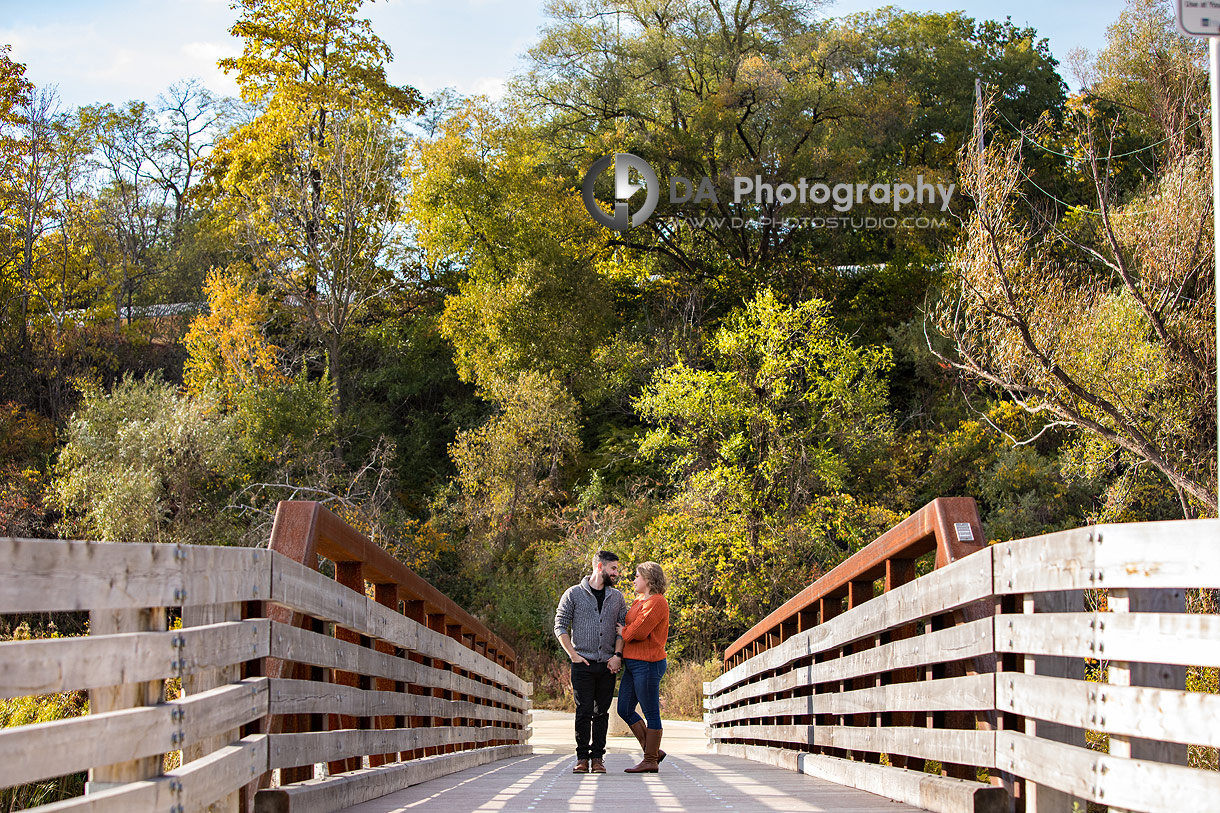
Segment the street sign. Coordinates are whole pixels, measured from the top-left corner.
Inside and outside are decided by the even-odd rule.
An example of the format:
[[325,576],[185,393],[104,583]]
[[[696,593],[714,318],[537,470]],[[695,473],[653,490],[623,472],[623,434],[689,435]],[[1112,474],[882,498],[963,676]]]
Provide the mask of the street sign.
[[1220,35],[1220,0],[1177,0],[1177,21],[1179,31],[1185,34],[1196,36],[1215,36]]

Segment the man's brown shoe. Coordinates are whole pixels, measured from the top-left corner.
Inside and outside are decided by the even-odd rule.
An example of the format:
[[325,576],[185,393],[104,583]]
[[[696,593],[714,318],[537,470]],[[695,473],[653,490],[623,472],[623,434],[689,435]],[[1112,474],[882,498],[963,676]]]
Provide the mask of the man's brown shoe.
[[572,772],[575,773],[589,773],[589,761],[583,759],[577,761],[574,766]]
[[602,774],[607,773],[603,760],[595,758],[591,760],[591,766],[588,773],[600,773]]

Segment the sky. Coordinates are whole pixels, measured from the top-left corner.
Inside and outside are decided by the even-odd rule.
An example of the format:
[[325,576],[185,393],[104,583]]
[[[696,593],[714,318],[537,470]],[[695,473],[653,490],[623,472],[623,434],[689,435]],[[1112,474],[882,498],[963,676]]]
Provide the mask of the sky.
[[[13,58],[27,65],[27,77],[39,86],[55,84],[67,106],[138,99],[150,101],[176,80],[197,76],[216,93],[236,95],[236,84],[214,65],[219,58],[240,53],[240,42],[227,34],[236,14],[225,0],[0,0],[0,44],[11,44]],[[427,93],[449,86],[464,94],[500,95],[506,79],[520,68],[522,55],[530,48],[545,20],[543,0],[380,0],[363,7],[377,34],[391,46],[395,58],[388,70],[390,81],[414,86]],[[1015,24],[1032,26],[1049,41],[1052,51],[1063,64],[1071,48],[1100,49],[1107,29],[1124,5],[1120,0],[1022,0],[1018,3],[989,0],[899,0],[893,4],[908,10],[939,12],[960,10],[977,19],[1012,19]],[[826,7],[823,15],[838,16],[879,7],[864,0],[840,0]],[[1070,86],[1076,87],[1064,64],[1060,69]]]

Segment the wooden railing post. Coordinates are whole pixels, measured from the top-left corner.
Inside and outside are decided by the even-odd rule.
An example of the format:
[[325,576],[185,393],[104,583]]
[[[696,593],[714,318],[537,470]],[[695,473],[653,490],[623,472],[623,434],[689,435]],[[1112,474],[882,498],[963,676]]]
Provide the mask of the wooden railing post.
[[[1115,686],[1138,686],[1182,690],[1186,683],[1186,670],[1185,666],[1123,661],[1110,661],[1107,682]],[[1147,612],[1168,613],[1185,613],[1185,591],[1178,589],[1130,589],[1120,588],[1108,590],[1108,606],[1111,613]],[[1115,734],[1109,735],[1109,752],[1112,756],[1146,760],[1176,765],[1187,765],[1188,750],[1185,744],[1160,741]],[[1112,813],[1120,813],[1126,809],[1111,806]]]
[[[1084,807],[1084,801],[1058,790],[1031,782],[1025,782],[1026,813],[1073,813],[1074,806]],[[1084,612],[1083,592],[1078,591],[1052,591],[1023,595],[1023,614],[1046,613]],[[1080,680],[1085,679],[1084,659],[1045,655],[1031,656],[1024,657],[1024,673]],[[1084,730],[1056,723],[1025,718],[1025,733],[1042,739],[1084,747],[1086,743]]]
[[[165,681],[153,680],[94,689],[89,690],[90,714],[97,714],[159,704],[164,699]],[[90,635],[103,635],[167,630],[166,609],[156,608],[90,610]],[[154,755],[132,760],[117,760],[114,764],[92,768],[85,789],[86,794],[99,792],[119,785],[157,776],[163,772],[163,755]]]
[[[221,604],[182,607],[182,627],[187,628],[222,622],[242,621],[242,602],[229,602]],[[189,696],[241,680],[241,665],[237,663],[214,669],[200,670],[182,677],[182,692],[184,696]],[[184,749],[182,762],[186,763],[203,757],[241,738],[240,730],[234,729],[205,739]],[[240,813],[241,792],[234,791],[222,800],[211,805],[211,813]]]
[[[893,558],[887,560],[884,590],[888,592],[915,579],[915,558]],[[916,724],[916,713],[908,711],[883,712],[879,724],[886,724],[885,717],[888,716],[888,725],[911,726]],[[912,683],[919,679],[919,670],[913,666],[892,670],[888,673],[890,684]],[[890,632],[890,641],[898,641],[908,639],[918,634],[918,624],[912,623],[897,627]],[[892,765],[902,768],[908,767],[908,757],[900,754],[890,754],[889,758]]]
[[[374,599],[378,604],[397,610],[399,602],[397,585],[393,583],[379,583],[374,585]],[[378,716],[375,721],[375,728],[381,730],[406,727],[405,716]],[[406,692],[406,685],[402,682],[379,677],[374,680],[374,688],[381,691]],[[374,767],[398,760],[398,754],[388,753],[370,756],[370,767]],[[396,654],[395,647],[385,641],[377,641],[375,647],[377,651],[389,654]]]
[[[362,595],[365,593],[364,565],[357,561],[336,561],[335,566],[335,578],[338,583]],[[345,715],[333,714],[328,716],[328,730],[351,729],[365,729],[369,727],[367,718]],[[360,769],[362,760],[356,756],[341,760],[336,760],[328,762],[328,770],[332,775]],[[350,671],[333,669],[331,682],[335,684],[360,688],[363,679],[357,674]],[[359,633],[342,627],[335,627],[335,639],[357,644],[368,644]]]

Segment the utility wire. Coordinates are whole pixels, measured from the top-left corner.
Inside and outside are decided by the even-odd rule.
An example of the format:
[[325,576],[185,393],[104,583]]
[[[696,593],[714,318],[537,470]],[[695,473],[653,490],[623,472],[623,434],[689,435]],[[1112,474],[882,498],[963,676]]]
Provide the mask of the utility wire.
[[[1080,156],[1072,155],[1059,151],[1035,141],[1020,128],[1014,124],[997,108],[993,108],[998,115],[1017,133],[1026,141],[1044,151],[1058,156],[1074,160],[1079,160]],[[1104,160],[1108,160],[1131,156],[1141,152],[1148,151],[1169,141],[1193,127],[1203,122],[1205,117],[1203,117],[1188,125],[1178,132],[1150,145],[1116,155],[1105,156]]]

